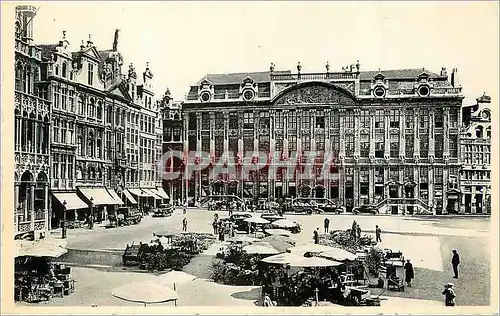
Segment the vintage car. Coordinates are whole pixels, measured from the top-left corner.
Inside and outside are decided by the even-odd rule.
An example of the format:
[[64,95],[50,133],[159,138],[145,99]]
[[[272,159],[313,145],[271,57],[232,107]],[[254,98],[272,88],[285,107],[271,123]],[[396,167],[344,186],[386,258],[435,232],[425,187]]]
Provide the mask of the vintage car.
[[319,206],[319,207],[323,212],[327,212],[331,213],[340,214],[345,212],[345,208],[342,206],[333,203],[330,203]]
[[166,204],[161,204],[155,209],[152,216],[155,217],[167,217],[172,215],[173,211],[173,206]]
[[114,215],[109,216],[110,225],[109,227],[123,226],[128,225],[132,225],[140,223],[142,219],[142,215],[136,208],[126,207],[119,207],[116,211],[116,216]]
[[368,214],[375,215],[379,213],[378,209],[373,205],[370,205],[366,204],[358,207],[354,207],[352,210],[352,213],[356,215],[361,214]]

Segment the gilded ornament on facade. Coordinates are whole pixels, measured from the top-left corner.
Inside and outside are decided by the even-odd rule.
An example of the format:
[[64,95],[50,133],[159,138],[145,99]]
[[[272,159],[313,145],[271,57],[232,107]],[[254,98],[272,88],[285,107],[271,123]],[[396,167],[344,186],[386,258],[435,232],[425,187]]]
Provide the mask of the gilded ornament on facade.
[[306,87],[302,87],[289,92],[282,96],[277,100],[276,104],[354,104],[353,100],[341,92],[332,87],[318,86],[308,86]]

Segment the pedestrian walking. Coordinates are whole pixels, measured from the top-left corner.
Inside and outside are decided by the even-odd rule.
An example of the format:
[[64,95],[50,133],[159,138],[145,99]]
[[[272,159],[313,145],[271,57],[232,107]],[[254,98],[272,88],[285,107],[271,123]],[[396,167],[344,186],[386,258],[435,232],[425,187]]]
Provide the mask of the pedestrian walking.
[[314,244],[319,244],[319,226],[313,233]]
[[187,210],[187,206],[185,203],[183,206],[183,214],[186,214]]
[[356,232],[357,238],[358,241],[361,237],[361,234],[362,232],[360,227],[358,223]]
[[183,231],[187,231],[187,229],[188,221],[186,217],[185,217],[182,222],[182,227]]
[[453,253],[452,260],[451,262],[453,267],[454,277],[452,278],[458,279],[459,275],[459,269],[458,269],[460,262],[460,256],[455,248],[452,252]]
[[378,242],[382,242],[381,237],[381,229],[377,224],[376,226],[375,232],[376,236],[376,240],[377,244]]
[[213,230],[213,234],[216,235],[217,235],[217,231],[218,223],[216,219],[215,218],[212,224]]
[[407,261],[404,266],[405,274],[405,282],[406,282],[408,287],[411,287],[412,285],[412,279],[414,279],[414,271],[412,263],[411,264],[410,259],[407,259]]
[[356,240],[357,228],[357,224],[355,220],[354,219],[351,229],[351,236],[354,241]]
[[326,217],[324,220],[324,229],[325,233],[329,233],[329,228],[330,220]]
[[452,283],[447,283],[443,292],[441,293],[444,295],[445,299],[445,306],[455,306],[455,302],[456,294],[453,287],[455,285]]

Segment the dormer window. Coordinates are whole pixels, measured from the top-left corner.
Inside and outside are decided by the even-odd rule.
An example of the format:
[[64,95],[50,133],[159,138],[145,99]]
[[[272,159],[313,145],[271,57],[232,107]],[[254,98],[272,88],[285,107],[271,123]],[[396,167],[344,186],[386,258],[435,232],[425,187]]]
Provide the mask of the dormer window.
[[93,80],[94,72],[94,68],[93,70],[94,65],[90,63],[88,65],[88,85],[93,85]]
[[65,61],[62,65],[62,77],[65,78],[67,77],[67,65]]
[[476,135],[476,138],[483,138],[483,128],[484,127],[481,126],[477,127],[475,131]]

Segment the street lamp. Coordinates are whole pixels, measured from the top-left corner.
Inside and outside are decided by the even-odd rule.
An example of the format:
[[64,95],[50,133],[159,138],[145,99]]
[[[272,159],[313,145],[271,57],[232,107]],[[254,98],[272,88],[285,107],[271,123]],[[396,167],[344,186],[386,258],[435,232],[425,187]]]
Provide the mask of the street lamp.
[[90,210],[89,225],[89,229],[93,229],[93,219],[94,221],[93,214],[93,203],[94,199],[92,196],[90,199]]
[[67,202],[65,199],[62,204],[63,204],[63,221],[61,227],[62,225],[62,239],[65,239],[67,236],[67,228],[66,223],[67,217],[66,219],[67,213],[66,215],[67,211],[66,208]]

